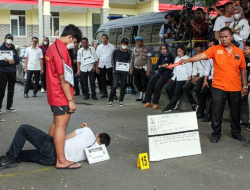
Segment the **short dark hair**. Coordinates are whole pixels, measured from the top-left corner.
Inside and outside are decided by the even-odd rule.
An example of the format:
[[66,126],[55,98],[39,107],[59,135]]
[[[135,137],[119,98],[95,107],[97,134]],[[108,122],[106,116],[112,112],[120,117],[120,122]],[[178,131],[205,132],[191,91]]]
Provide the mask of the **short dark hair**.
[[39,41],[38,37],[32,37],[32,40],[35,39]]
[[233,2],[228,2],[224,4],[225,11],[230,5],[233,5]]
[[177,56],[177,51],[178,49],[182,49],[184,52],[184,56],[186,53],[186,49],[184,45],[180,45],[176,48],[175,52]]
[[86,40],[84,41],[88,41],[88,38],[87,37],[83,37],[81,40],[81,41]]
[[203,14],[204,10],[201,8],[197,8],[196,11],[201,11]]
[[215,44],[213,45],[218,45],[219,43],[219,41],[217,39],[213,38],[214,39],[210,39],[209,42],[213,42]]
[[199,48],[203,49],[203,44],[200,42],[196,42],[198,43],[195,43],[194,47],[196,48],[201,47]]
[[103,38],[104,36],[107,37],[109,40],[109,36],[106,34],[104,34],[100,37]]
[[230,27],[224,27],[218,32],[220,33],[225,31],[229,31],[232,36],[233,34],[233,33]]
[[100,133],[99,136],[101,144],[105,144],[106,147],[108,147],[111,141],[111,140],[110,136],[106,133]]
[[74,25],[72,24],[70,24],[66,26],[63,31],[61,35],[62,37],[70,35],[72,35],[73,38],[77,39],[77,42],[80,42],[82,37],[82,33],[80,29]]

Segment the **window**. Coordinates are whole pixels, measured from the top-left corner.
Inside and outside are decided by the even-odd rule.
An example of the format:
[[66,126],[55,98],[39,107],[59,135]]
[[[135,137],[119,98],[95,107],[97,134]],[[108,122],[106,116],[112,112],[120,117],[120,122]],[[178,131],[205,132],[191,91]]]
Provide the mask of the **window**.
[[152,28],[153,24],[146,24],[148,25],[143,25],[140,27],[140,31],[139,35],[143,38],[144,44],[150,43],[151,41],[151,36]]
[[131,27],[127,27],[124,29],[124,33],[123,37],[128,39],[131,44],[131,29],[132,31]]
[[12,10],[10,11],[11,17],[10,15],[11,23],[11,34],[13,34],[15,36],[26,36],[26,24],[25,11]]
[[51,36],[59,36],[60,34],[60,30],[59,17],[59,13],[57,12],[51,12]]
[[161,28],[163,24],[164,23],[157,23],[155,24],[154,24],[152,32],[152,38],[151,43],[157,43],[161,44],[161,38],[159,37],[159,33]]
[[104,31],[99,31],[101,32],[96,33],[95,39],[98,40],[99,44],[102,40],[102,36],[104,33]]
[[123,28],[119,28],[118,30],[117,37],[116,45],[119,45],[121,41],[122,37]]
[[131,40],[131,44],[136,44],[135,39],[135,38],[138,34],[138,26],[133,26],[132,29],[132,37],[131,35],[132,39]]
[[101,24],[100,17],[100,13],[93,13],[92,16],[92,21],[93,31],[93,35],[95,35],[95,34],[100,27],[100,22]]
[[117,28],[115,29],[110,29],[109,36],[109,41],[111,44],[116,45],[116,42],[118,29]]

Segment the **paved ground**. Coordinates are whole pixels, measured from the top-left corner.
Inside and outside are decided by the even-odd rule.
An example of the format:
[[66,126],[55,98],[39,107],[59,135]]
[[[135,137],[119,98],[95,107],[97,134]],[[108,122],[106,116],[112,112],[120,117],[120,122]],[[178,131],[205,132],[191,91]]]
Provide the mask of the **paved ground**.
[[[83,101],[81,97],[76,97],[78,109],[76,113],[72,115],[68,129],[68,133],[79,127],[81,122],[88,122],[95,133],[106,132],[110,134],[112,138],[111,146],[108,149],[111,159],[107,161],[91,165],[86,162],[82,162],[82,168],[74,171],[59,171],[54,168],[31,163],[21,163],[16,168],[0,170],[0,189],[5,190],[10,189],[15,190],[24,189],[47,190],[59,190],[64,189],[81,190],[83,189],[94,190],[178,190],[182,189],[189,190],[207,189],[211,190],[242,189],[249,189],[250,169],[250,148],[243,147],[241,142],[234,140],[230,137],[230,128],[223,122],[223,135],[221,141],[217,144],[209,143],[211,130],[210,124],[199,122],[199,128],[203,155],[201,155],[179,158],[150,163],[150,169],[142,171],[136,167],[138,154],[142,152],[148,152],[148,146],[146,116],[150,114],[160,114],[162,110],[153,110],[149,108],[142,109],[142,104],[134,101],[135,95],[125,96],[125,107],[119,107],[116,101],[113,107],[106,107],[107,99],[95,101],[91,100]],[[39,93],[37,98],[23,99],[23,85],[17,83],[16,87],[14,105],[18,111],[15,113],[8,113],[3,109],[2,117],[8,121],[4,123],[0,123],[0,154],[5,154],[16,130],[20,124],[27,123],[35,126],[47,132],[52,121],[52,114],[46,100],[46,94]],[[250,140],[250,133],[243,128],[243,135]],[[30,144],[26,143],[25,148],[33,148]],[[90,103],[94,105],[87,105],[84,103]],[[4,100],[4,108],[6,100]]]

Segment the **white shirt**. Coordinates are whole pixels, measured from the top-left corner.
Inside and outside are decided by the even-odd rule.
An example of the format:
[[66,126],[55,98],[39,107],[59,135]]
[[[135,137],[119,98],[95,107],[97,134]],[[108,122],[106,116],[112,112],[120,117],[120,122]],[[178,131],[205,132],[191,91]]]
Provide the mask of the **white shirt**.
[[[192,72],[192,64],[193,63],[189,62],[188,63],[174,67],[173,75],[174,73],[174,76],[170,79],[174,80],[176,79],[178,81],[184,81],[188,80],[188,77],[191,76]],[[182,57],[177,56],[175,59],[174,63],[176,63],[180,61],[182,59],[188,59],[189,57],[190,56],[185,55]]]
[[80,70],[83,72],[91,71],[95,62],[98,60],[95,49],[96,48],[90,47],[89,46],[88,50],[83,49],[85,48],[80,48],[77,53],[77,62],[80,62]]
[[41,49],[37,47],[36,48],[32,48],[32,45],[30,48],[29,46],[26,50],[24,57],[27,57],[28,59],[27,70],[41,70],[40,59],[43,58],[43,54]]
[[221,16],[220,16],[216,19],[215,24],[213,30],[214,31],[220,31],[220,29],[222,29],[224,27],[229,27],[231,23],[234,20],[233,17],[227,18],[229,17]]
[[250,31],[250,29],[248,21],[245,19],[241,19],[238,23],[237,21],[234,27],[234,22],[235,24],[234,20],[230,25],[230,28],[232,28],[232,27],[236,29],[237,31],[241,31],[240,32],[239,34],[234,33],[234,37],[235,41],[246,41],[247,37],[248,38]]
[[206,60],[206,61],[204,73],[204,76],[210,76],[208,78],[209,80],[213,78],[214,69],[213,68],[213,59],[212,58],[208,60]]
[[112,67],[111,61],[113,52],[115,50],[115,46],[112,44],[108,43],[106,46],[102,44],[97,47],[96,53],[99,60],[99,66],[97,67],[102,68],[104,68],[105,65],[107,69],[108,68]]
[[75,130],[76,134],[77,135],[65,141],[65,149],[64,147],[65,155],[66,159],[73,162],[77,162],[81,161],[86,160],[85,148],[88,148],[93,146],[97,146],[99,144],[96,142],[96,138],[94,134],[90,128],[86,127],[78,129]]
[[203,77],[203,74],[205,70],[206,61],[204,60],[199,60],[201,61],[193,62],[193,69],[192,76],[197,76],[199,73],[199,77]]

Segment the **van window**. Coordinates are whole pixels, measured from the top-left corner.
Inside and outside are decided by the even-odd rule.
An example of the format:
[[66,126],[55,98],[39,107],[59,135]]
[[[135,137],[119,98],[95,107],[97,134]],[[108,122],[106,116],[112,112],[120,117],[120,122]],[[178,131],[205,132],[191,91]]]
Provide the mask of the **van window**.
[[117,33],[118,29],[117,28],[115,29],[110,29],[109,36],[109,42],[114,45],[116,45]]
[[136,44],[135,39],[135,38],[138,34],[138,26],[132,26],[132,38],[131,36],[132,40],[131,38],[131,44]]
[[117,40],[116,45],[119,45],[121,41],[122,37],[123,28],[119,28],[118,31],[117,36]]
[[128,39],[130,44],[131,42],[131,29],[132,31],[131,27],[127,27],[124,29],[124,33],[123,37]]
[[161,37],[160,39],[159,34],[161,28],[163,24],[164,23],[158,23],[154,24],[152,32],[152,38],[151,43],[159,43],[160,45],[161,41]]
[[101,32],[96,33],[95,39],[98,40],[99,43],[101,43],[102,39],[101,40],[103,33],[104,35],[104,31],[99,31]]
[[143,25],[140,27],[140,31],[139,35],[143,38],[144,44],[150,43],[151,41],[151,35],[153,24],[146,24],[148,25]]

